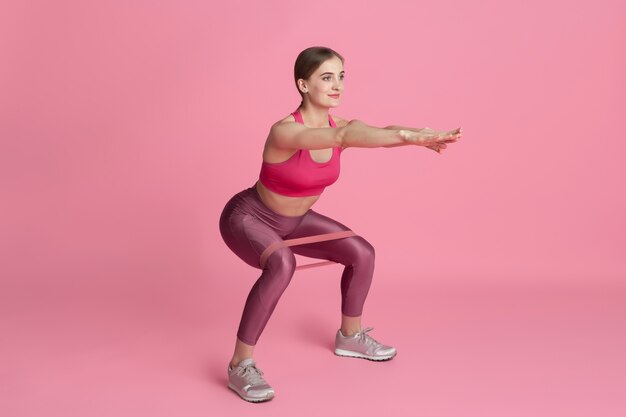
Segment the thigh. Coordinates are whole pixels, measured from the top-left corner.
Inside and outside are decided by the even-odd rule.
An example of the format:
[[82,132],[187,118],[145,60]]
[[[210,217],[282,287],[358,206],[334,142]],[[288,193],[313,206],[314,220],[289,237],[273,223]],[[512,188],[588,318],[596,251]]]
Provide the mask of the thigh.
[[[256,268],[260,268],[260,255],[267,247],[276,242],[281,242],[283,239],[278,235],[276,231],[255,217],[249,214],[241,213],[243,214],[235,214],[223,219],[220,223],[220,230],[223,238],[228,247],[239,257],[245,262],[251,266]],[[290,251],[290,248],[282,248],[281,251]]]
[[[350,236],[350,237],[338,239],[292,246],[290,247],[293,253],[313,258],[324,259],[344,264],[345,265],[349,264],[358,256],[362,253],[364,247],[373,250],[370,244],[361,236]],[[322,234],[340,231],[351,230],[347,226],[329,217],[316,212],[312,210],[309,210],[296,230],[284,238],[289,239]]]

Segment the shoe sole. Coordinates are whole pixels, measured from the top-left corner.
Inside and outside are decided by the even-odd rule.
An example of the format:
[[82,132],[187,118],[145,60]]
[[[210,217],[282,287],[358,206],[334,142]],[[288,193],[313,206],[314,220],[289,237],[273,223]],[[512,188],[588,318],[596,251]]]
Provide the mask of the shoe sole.
[[389,360],[393,358],[397,355],[397,352],[391,355],[387,356],[382,356],[374,357],[355,352],[341,349],[335,349],[334,353],[338,356],[358,358],[361,358],[373,361],[385,361]]
[[249,397],[242,395],[236,387],[230,383],[229,382],[228,387],[236,393],[243,399],[249,402],[256,403],[265,402],[270,400],[274,398],[274,394],[268,394],[265,398]]

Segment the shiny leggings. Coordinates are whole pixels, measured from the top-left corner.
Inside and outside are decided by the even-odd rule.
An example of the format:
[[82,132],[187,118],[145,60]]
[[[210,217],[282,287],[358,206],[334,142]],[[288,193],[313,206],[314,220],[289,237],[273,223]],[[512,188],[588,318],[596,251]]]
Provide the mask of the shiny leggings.
[[[279,299],[290,282],[296,267],[296,260],[294,254],[337,262],[345,266],[340,283],[342,298],[341,310],[344,315],[352,317],[361,316],[373,276],[375,255],[373,246],[360,236],[351,236],[345,238],[285,247],[276,250],[269,256],[260,276],[249,293],[243,311],[237,335],[242,342],[255,346],[277,304]],[[227,246],[240,258],[252,267],[261,269],[260,257],[265,248],[277,241],[346,230],[351,230],[342,224],[311,209],[301,216],[283,216],[271,210],[262,201],[254,185],[253,186],[238,193],[227,202],[220,216],[219,226],[222,237]]]

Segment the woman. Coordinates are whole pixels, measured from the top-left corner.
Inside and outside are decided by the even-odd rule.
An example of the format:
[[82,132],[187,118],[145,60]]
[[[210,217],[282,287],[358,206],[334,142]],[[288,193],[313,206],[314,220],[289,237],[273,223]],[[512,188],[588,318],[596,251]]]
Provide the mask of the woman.
[[339,105],[344,85],[343,57],[332,49],[323,47],[310,47],[297,56],[294,70],[295,82],[302,99],[298,109],[272,126],[265,144],[259,180],[251,187],[240,192],[229,200],[220,217],[220,232],[227,246],[244,261],[254,267],[262,269],[262,274],[251,289],[244,307],[238,331],[234,354],[228,367],[229,387],[247,401],[258,402],[270,400],[274,395],[274,390],[264,379],[253,358],[253,350],[281,295],[291,280],[296,264],[294,254],[329,260],[345,265],[341,280],[342,305],[341,328],[336,332],[335,354],[372,360],[388,360],[396,356],[396,348],[379,343],[366,333],[373,329],[360,327],[363,306],[370,287],[374,268],[374,248],[363,237],[357,236],[281,248],[272,252],[264,265],[260,265],[260,256],[267,247],[282,240],[348,230],[346,226],[311,209],[325,188],[338,179],[341,153],[351,147],[371,148],[400,146],[409,144],[425,146],[439,153],[461,136],[461,129],[445,132],[396,126],[381,128],[371,127],[357,120],[349,121],[329,114],[329,109]]

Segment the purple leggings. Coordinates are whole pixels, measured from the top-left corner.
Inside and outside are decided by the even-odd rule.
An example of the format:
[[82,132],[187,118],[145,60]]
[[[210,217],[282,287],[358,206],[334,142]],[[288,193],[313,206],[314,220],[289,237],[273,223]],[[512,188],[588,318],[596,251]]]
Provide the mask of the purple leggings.
[[[341,310],[344,315],[354,317],[362,315],[363,307],[373,278],[375,253],[373,246],[359,235],[338,239],[279,248],[270,255],[260,276],[249,293],[242,315],[237,335],[240,341],[255,346],[282,294],[287,287],[295,271],[296,261],[294,254],[333,261],[345,265],[341,280],[342,305]],[[238,193],[227,202],[220,217],[219,225],[221,234],[228,247],[247,264],[260,269],[260,254],[272,243],[283,240],[346,230],[351,230],[342,224],[311,209],[301,216],[285,216],[272,211],[262,202],[256,188],[253,186]]]

